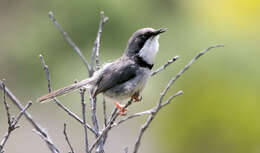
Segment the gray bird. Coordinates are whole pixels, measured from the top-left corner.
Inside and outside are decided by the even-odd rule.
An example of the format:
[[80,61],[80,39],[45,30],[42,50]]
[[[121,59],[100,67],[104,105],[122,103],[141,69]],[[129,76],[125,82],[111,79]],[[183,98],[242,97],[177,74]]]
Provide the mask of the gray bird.
[[119,58],[113,62],[105,64],[101,69],[95,72],[91,78],[86,79],[79,82],[57,90],[49,93],[37,99],[38,102],[43,102],[65,94],[74,91],[83,87],[93,90],[93,99],[100,93],[111,99],[116,100],[116,106],[120,109],[120,113],[124,114],[126,110],[123,110],[123,106],[118,103],[118,101],[122,102],[124,100],[131,98],[136,101],[140,101],[141,99],[139,96],[151,74],[151,70],[153,66],[155,61],[155,57],[158,51],[159,47],[159,35],[167,30],[166,28],[163,28],[156,30],[152,28],[143,28],[135,32],[130,38],[126,49],[123,55]]

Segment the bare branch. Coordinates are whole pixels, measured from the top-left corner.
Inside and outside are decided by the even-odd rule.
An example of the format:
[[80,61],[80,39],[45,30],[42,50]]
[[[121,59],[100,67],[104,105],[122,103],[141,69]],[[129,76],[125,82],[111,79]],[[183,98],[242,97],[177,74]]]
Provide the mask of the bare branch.
[[[96,132],[97,134],[99,130],[98,120],[97,122],[96,106],[96,99],[93,99],[92,95],[92,91],[89,90],[89,96],[91,104],[91,113],[92,123],[94,127],[94,129]],[[99,133],[98,135],[95,136],[98,137]]]
[[[87,128],[95,134],[97,134],[91,126],[86,123],[84,124],[82,120],[74,113],[67,108],[67,107],[60,103],[60,101],[56,98],[53,99],[56,104],[62,109],[70,116],[77,120],[78,121],[82,124],[87,126]],[[51,92],[51,86],[50,82],[51,84],[50,75],[48,70],[48,66],[46,64],[44,59],[42,55],[39,55],[40,59],[41,59],[42,65],[46,75],[46,78],[48,82],[48,91]]]
[[6,112],[8,124],[10,128],[12,126],[10,114],[9,109],[9,107],[6,100],[6,93],[5,80],[2,81],[3,91],[3,100]]
[[91,67],[90,65],[91,71],[90,70],[91,74],[90,76],[92,76],[94,72],[94,68],[95,58],[96,60],[96,68],[97,70],[100,69],[99,54],[100,43],[101,33],[102,33],[105,22],[108,20],[108,19],[109,18],[104,16],[104,12],[102,11],[100,12],[101,18],[98,31],[96,39],[94,45],[92,52],[91,63]]
[[207,52],[214,48],[217,48],[225,46],[223,45],[215,45],[207,48],[199,53],[186,65],[185,66],[175,77],[170,80],[166,87],[160,95],[160,98],[156,107],[149,116],[144,125],[142,126],[138,136],[137,140],[135,144],[133,153],[137,153],[139,148],[141,139],[144,133],[149,126],[153,119],[157,113],[162,107],[163,106],[167,105],[173,98],[183,93],[184,92],[180,91],[174,95],[169,98],[166,102],[162,104],[163,99],[167,92],[177,79],[193,64],[196,60]]
[[58,30],[67,41],[73,48],[80,57],[82,61],[87,69],[90,76],[90,68],[87,60],[80,50],[77,46],[72,40],[66,32],[64,31],[55,18],[53,12],[50,11],[49,13],[49,17],[51,20],[55,25]]
[[43,68],[45,72],[46,78],[48,82],[48,91],[51,92],[52,91],[51,86],[50,75],[49,74],[48,67],[45,63],[45,61],[42,55],[40,54],[39,56],[42,63]]
[[66,107],[62,104],[60,102],[57,98],[55,98],[53,99],[56,104],[62,109],[70,116],[77,120],[79,122],[84,125],[86,125],[86,126],[92,133],[96,135],[97,134],[95,130],[89,125],[86,123],[84,124],[83,120],[80,119],[76,114],[71,111]]
[[31,103],[33,102],[29,101],[26,106],[22,109],[14,120],[14,123],[13,121],[12,126],[14,126],[14,129],[15,127],[24,113],[27,109],[28,111],[28,108],[33,104]]
[[106,105],[106,101],[104,95],[103,97],[103,111],[104,123],[104,127],[108,126],[107,125],[107,116]]
[[[96,133],[99,133],[96,136],[96,138],[100,135],[99,132],[99,126],[96,111],[96,100],[97,100],[96,98],[94,99],[93,100],[91,88],[89,91],[89,96],[91,107],[91,115],[92,123],[94,127],[94,131],[95,129]],[[103,141],[100,141],[98,145],[97,146],[96,153],[97,153],[101,150],[103,150],[103,145],[104,145]]]
[[181,90],[179,91],[175,94],[171,96],[163,103],[162,104],[160,108],[161,108],[167,105],[171,102],[171,100],[177,96],[182,95],[180,94],[184,94],[185,93]]
[[[103,129],[101,133],[98,137],[90,147],[89,152],[91,153],[91,152],[96,145],[98,144],[102,137],[106,136],[108,131],[110,130],[117,117],[119,116],[119,112],[118,114],[117,109],[114,109],[112,113],[111,118],[108,123],[108,124],[105,129]],[[127,103],[122,109],[126,109],[127,108],[132,104],[133,100],[131,98]]]
[[108,122],[111,122],[113,118],[116,114],[118,110],[117,106],[116,108],[115,106],[114,108],[111,112],[109,117]]
[[[6,144],[7,141],[12,131],[13,131],[20,126],[17,126],[17,124],[21,117],[24,113],[32,104],[31,100],[29,103],[28,101],[28,104],[24,107],[22,111],[20,111],[16,118],[17,119],[12,120],[14,121],[9,123],[11,123],[11,125],[9,125],[8,130],[0,144],[0,151],[1,153],[3,149],[5,144]],[[4,89],[5,91],[5,86]]]
[[116,123],[113,124],[112,127],[119,126],[117,125],[121,124],[126,121],[133,118],[145,115],[150,114],[151,114],[151,113],[153,109],[151,109],[141,112],[133,114],[122,119]]
[[[101,139],[101,137],[102,139],[104,135],[105,136],[110,129],[112,124],[112,122],[109,122],[107,127],[104,129],[103,129],[101,133],[90,147],[89,152],[90,153],[91,153],[94,148],[99,142]],[[118,113],[113,117],[113,121],[117,118],[119,114]]]
[[[133,114],[122,119],[116,123],[113,124],[112,127],[118,126],[118,125],[123,123],[128,120],[133,119],[133,118],[143,116],[148,114],[152,114],[153,112],[156,108],[155,106],[154,108],[141,112]],[[182,94],[183,94],[183,91],[178,91],[177,93],[173,95],[169,98],[168,97],[167,101],[162,104],[160,108],[164,107],[165,106],[170,103],[173,98]]]
[[33,132],[35,132],[37,134],[45,141],[52,152],[53,153],[59,153],[59,149],[58,151],[57,149],[49,138],[44,136],[43,134],[42,136],[42,133],[34,129],[33,128]]
[[[109,18],[104,16],[104,12],[103,11],[100,13],[101,17],[100,23],[97,35],[92,51],[91,63],[90,68],[90,76],[92,76],[95,70],[94,69],[94,64],[96,60],[96,70],[100,69],[99,54],[100,43],[101,35],[101,34],[105,23],[108,19]],[[90,93],[91,108],[92,112],[92,120],[94,127],[95,130],[98,131],[99,131],[99,127],[97,118],[96,113],[96,98],[93,100]],[[102,152],[103,148],[103,142],[100,142],[99,146],[101,148],[99,149],[97,147],[97,152],[99,152],[98,150],[101,150]],[[105,107],[104,103],[103,102],[103,107]],[[98,137],[98,135],[95,136]]]
[[63,133],[65,137],[65,139],[71,151],[71,153],[74,153],[74,150],[68,138],[66,130],[66,123],[64,123],[64,126]]
[[143,126],[142,126],[136,142],[135,144],[133,153],[137,153],[137,152],[139,148],[141,139],[143,135],[143,134],[150,124],[154,117],[154,115],[149,115],[148,119],[147,120]]
[[[24,111],[24,114],[27,119],[31,124],[38,132],[39,133],[44,137],[46,138],[44,139],[49,139],[49,138],[46,132],[41,128],[39,124],[34,121],[31,116],[27,111]],[[11,99],[12,102],[22,111],[24,107],[22,105],[20,101],[14,96],[10,90],[7,87],[5,88],[7,96]],[[51,145],[45,141],[50,150],[54,153],[59,153],[59,151],[54,145],[54,144]],[[3,86],[1,82],[0,87],[3,91]]]
[[[98,145],[97,146],[96,153],[104,153],[104,149],[105,139],[104,137],[102,138],[100,139],[102,140],[100,140]],[[104,125],[104,129],[107,125],[107,121],[106,108],[106,102],[104,96],[103,97],[103,111]]]
[[178,56],[176,56],[171,59],[166,62],[168,63],[166,63],[160,67],[156,70],[151,73],[151,76],[153,76],[165,69],[167,68],[165,67],[167,67],[174,62],[180,57]]
[[84,96],[86,90],[84,89],[80,89],[81,101],[82,108],[82,112],[84,127],[85,142],[85,149],[86,153],[88,153],[88,152],[89,148],[88,150],[89,145],[88,140],[87,128],[86,123],[86,106]]
[[157,107],[160,107],[161,104],[165,95],[170,88],[174,83],[185,71],[189,69],[189,68],[196,60],[207,52],[214,48],[224,47],[224,45],[222,44],[216,44],[218,45],[214,45],[209,47],[205,49],[199,53],[186,65],[185,66],[175,77],[170,80],[166,87],[160,95],[160,99],[158,104]]
[[[141,128],[137,139],[135,144],[133,153],[137,153],[138,150],[140,145],[141,139],[144,133],[151,123],[155,116],[159,111],[162,107],[155,107],[151,112],[151,113],[145,123]],[[171,100],[177,96],[178,96],[184,93],[181,91],[179,91],[168,99],[170,100],[166,102],[168,104]]]

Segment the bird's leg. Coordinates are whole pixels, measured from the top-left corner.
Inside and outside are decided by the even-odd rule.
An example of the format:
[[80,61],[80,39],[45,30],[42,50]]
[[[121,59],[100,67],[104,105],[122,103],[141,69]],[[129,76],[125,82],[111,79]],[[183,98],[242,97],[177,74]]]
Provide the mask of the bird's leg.
[[121,116],[127,115],[126,114],[126,113],[128,109],[129,108],[124,108],[124,105],[119,104],[119,102],[114,102],[115,106],[120,110],[119,112]]
[[137,92],[131,97],[134,101],[135,99],[135,102],[138,102],[142,100],[142,96],[140,96],[139,92]]

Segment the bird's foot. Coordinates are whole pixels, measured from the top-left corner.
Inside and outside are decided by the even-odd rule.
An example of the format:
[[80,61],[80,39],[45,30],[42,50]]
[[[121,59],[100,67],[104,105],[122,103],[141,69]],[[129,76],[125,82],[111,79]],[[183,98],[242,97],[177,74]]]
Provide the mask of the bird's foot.
[[139,93],[136,93],[131,97],[133,101],[134,100],[136,102],[140,102],[142,100],[142,96],[139,95]]
[[125,116],[127,113],[128,108],[124,108],[124,105],[122,105],[117,102],[114,103],[117,109],[118,108],[120,110],[119,113],[121,116]]

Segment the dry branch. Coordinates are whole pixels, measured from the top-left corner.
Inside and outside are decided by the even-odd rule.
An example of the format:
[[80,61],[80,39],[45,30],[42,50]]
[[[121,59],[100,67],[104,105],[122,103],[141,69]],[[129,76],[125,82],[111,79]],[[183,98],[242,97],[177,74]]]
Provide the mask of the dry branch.
[[[89,152],[91,153],[91,152],[96,145],[98,144],[102,137],[103,138],[111,128],[114,123],[114,122],[119,115],[118,111],[116,110],[118,109],[114,109],[111,115],[111,117],[109,121],[107,126],[105,127],[107,128],[104,128],[99,136],[90,147]],[[127,102],[127,104],[121,109],[125,109],[127,108],[132,104],[133,100],[132,99]]]
[[52,153],[60,153],[58,149],[57,149],[49,138],[44,136],[45,135],[40,134],[42,133],[36,130],[34,128],[33,131],[34,132],[38,135],[44,140],[42,141],[45,141]]
[[170,88],[174,83],[185,71],[189,69],[189,68],[196,60],[207,52],[214,48],[217,48],[225,46],[223,45],[213,45],[200,52],[186,65],[185,66],[177,75],[170,80],[166,87],[160,95],[160,98],[158,102],[156,107],[149,116],[145,123],[141,128],[137,139],[135,144],[133,153],[137,153],[139,148],[142,137],[144,133],[149,126],[152,121],[157,113],[162,107],[162,105],[164,106],[168,104],[173,98],[183,93],[184,92],[180,91],[177,93],[171,96],[166,102],[162,104],[163,99]]
[[176,56],[171,59],[166,62],[168,63],[166,63],[160,67],[156,70],[151,73],[151,76],[153,76],[165,69],[167,68],[165,67],[167,67],[174,62],[180,57],[178,56]]
[[102,11],[100,12],[101,18],[98,31],[96,39],[94,45],[92,52],[91,63],[90,76],[92,76],[94,72],[94,64],[96,61],[96,68],[97,70],[100,69],[99,55],[99,51],[100,45],[101,34],[103,30],[104,25],[108,19],[109,18],[104,16],[104,12]]
[[63,133],[65,137],[65,139],[71,151],[71,153],[74,153],[74,150],[70,142],[66,131],[66,128],[67,126],[65,122],[64,125]]
[[[89,125],[88,124],[83,122],[78,116],[67,108],[67,107],[60,103],[60,101],[56,98],[53,99],[56,104],[62,109],[70,116],[81,123],[81,124],[86,125],[87,128],[95,134],[97,134],[95,130]],[[48,67],[46,64],[44,59],[42,55],[39,55],[43,68],[45,72],[46,78],[48,82],[48,90],[49,92],[53,91],[51,89],[51,84],[49,83],[51,83]]]
[[103,118],[104,122],[104,127],[107,126],[107,111],[105,98],[103,95],[103,102],[102,100],[103,104],[103,117],[104,119]]
[[[10,135],[15,129],[19,127],[17,124],[20,119],[24,113],[32,104],[32,103],[33,102],[29,101],[26,106],[22,109],[14,120],[12,120],[12,123],[9,119],[8,122],[8,130],[0,144],[0,151],[1,153]],[[6,101],[5,96],[5,86],[3,83],[4,89],[3,87],[4,94],[4,98],[5,100],[3,101]]]
[[[27,119],[36,130],[34,131],[38,131],[36,132],[42,136],[40,137],[44,137],[44,141],[45,141],[48,147],[52,153],[59,153],[59,151],[51,141],[48,136],[46,132],[42,129],[38,123],[34,121],[30,114],[26,111],[24,111],[24,114]],[[5,90],[7,95],[16,106],[22,111],[24,107],[23,107],[21,103],[7,87],[5,87]],[[3,85],[1,81],[0,87],[3,91]]]
[[87,129],[86,122],[86,107],[84,95],[86,90],[84,89],[80,89],[81,101],[82,109],[83,123],[84,130],[85,140],[85,152],[88,153],[88,146],[89,148],[88,139]]
[[69,36],[63,29],[59,24],[55,17],[54,18],[54,13],[50,11],[49,13],[49,17],[51,20],[55,25],[58,30],[67,41],[72,47],[80,57],[82,61],[87,69],[87,70],[90,75],[90,68],[87,60],[80,50],[77,46],[72,40]]
[[[163,107],[156,107],[152,109],[149,116],[146,121],[142,126],[139,133],[135,144],[133,153],[137,153],[137,152],[139,148],[142,137],[144,133],[149,126],[156,115],[160,110]],[[180,91],[178,92],[172,96],[172,98],[168,101],[170,102],[173,98],[182,94],[184,93],[181,91]]]
[[11,119],[9,109],[9,107],[7,103],[6,97],[6,93],[5,80],[2,81],[3,91],[3,100],[6,112],[7,119],[9,127],[13,126],[11,124]]

